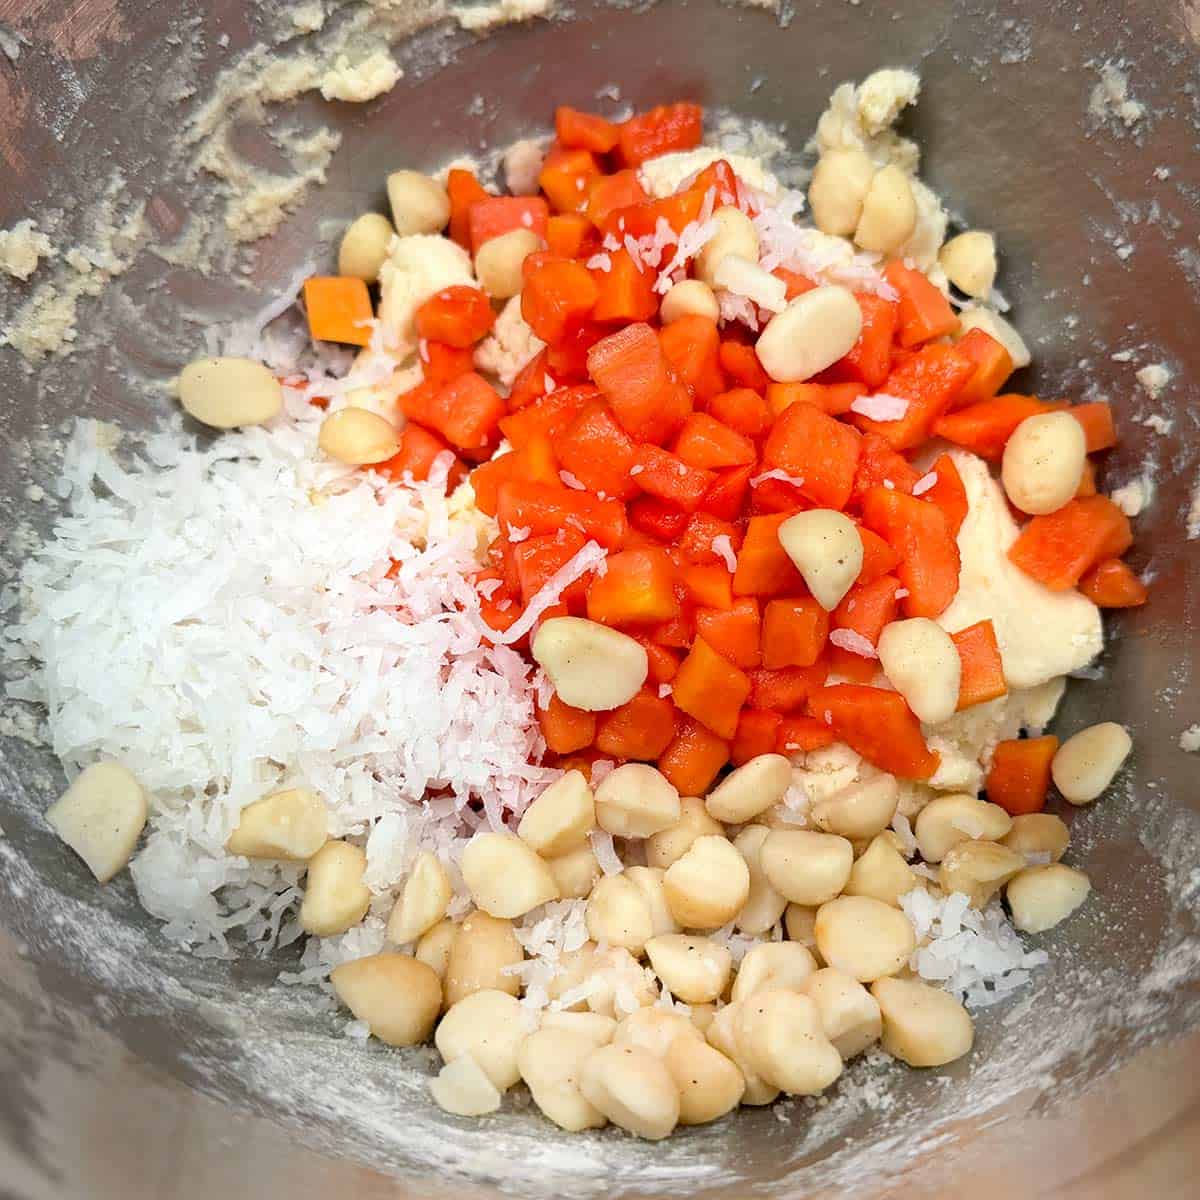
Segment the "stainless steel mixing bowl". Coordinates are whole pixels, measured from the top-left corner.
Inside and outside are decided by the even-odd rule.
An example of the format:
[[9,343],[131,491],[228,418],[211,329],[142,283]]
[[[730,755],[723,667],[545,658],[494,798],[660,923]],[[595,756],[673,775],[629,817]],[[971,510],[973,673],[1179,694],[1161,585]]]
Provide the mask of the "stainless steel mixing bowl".
[[[327,179],[272,237],[197,272],[168,261],[192,217],[213,210],[217,181],[190,169],[179,141],[220,75],[259,40],[288,55],[299,45],[288,4],[135,0],[0,0],[0,29],[20,35],[0,57],[0,228],[41,213],[61,251],[82,237],[106,188],[114,210],[146,205],[128,271],[96,297],[80,294],[77,350],[28,366],[12,349],[0,351],[0,495],[10,564],[53,514],[29,487],[48,483],[62,421],[82,413],[143,427],[163,408],[162,382],[203,343],[198,320],[253,312],[308,260],[320,261],[344,219],[380,202],[383,174],[397,164],[427,165],[544,127],[554,102],[615,108],[608,85],[637,106],[682,96],[777,124],[799,147],[834,84],[891,63],[919,67],[926,85],[911,127],[926,149],[925,175],[963,219],[995,228],[1003,254],[1002,282],[1038,360],[1024,387],[1052,396],[1092,389],[1112,397],[1122,418],[1122,442],[1105,467],[1110,482],[1150,469],[1158,494],[1139,524],[1135,563],[1154,573],[1153,604],[1116,618],[1101,677],[1074,684],[1059,721],[1065,731],[1105,716],[1133,729],[1138,754],[1117,795],[1067,817],[1095,895],[1066,927],[1041,939],[1054,960],[1015,1003],[983,1013],[976,1053],[944,1072],[893,1072],[840,1086],[831,1102],[753,1111],[652,1147],[610,1133],[568,1139],[525,1110],[467,1123],[436,1112],[422,1087],[429,1058],[349,1043],[305,993],[273,984],[280,962],[200,960],[169,945],[139,908],[127,878],[99,890],[38,817],[62,779],[48,751],[17,736],[0,737],[0,1072],[0,1195],[18,1200],[48,1197],[334,1195],[735,1196],[932,1195],[1194,1196],[1200,1129],[1197,760],[1178,749],[1180,730],[1199,719],[1196,543],[1185,540],[1184,517],[1197,476],[1198,284],[1200,14],[1191,0],[1073,3],[1068,0],[784,0],[779,13],[710,2],[611,5],[575,0],[570,19],[530,22],[480,39],[439,18],[439,4],[332,5],[325,43],[348,24],[409,33],[396,50],[407,74],[390,95],[362,109],[314,97],[269,108],[275,125],[337,128],[345,139]],[[1131,125],[1087,113],[1104,62],[1122,66],[1145,115]],[[59,257],[28,284],[0,284],[0,328],[45,280],[79,283]],[[1140,392],[1132,372],[1152,360],[1169,363],[1175,378],[1157,403]],[[283,145],[243,126],[230,143],[269,164]],[[1138,422],[1154,411],[1174,421],[1166,437]],[[6,704],[4,734],[19,733],[24,715]]]

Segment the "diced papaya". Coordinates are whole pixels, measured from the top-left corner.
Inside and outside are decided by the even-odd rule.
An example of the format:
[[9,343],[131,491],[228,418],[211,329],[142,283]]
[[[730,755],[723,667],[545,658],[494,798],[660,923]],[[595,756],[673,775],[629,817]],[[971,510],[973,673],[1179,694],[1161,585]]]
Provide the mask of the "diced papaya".
[[1087,453],[1095,453],[1115,446],[1118,441],[1110,403],[1103,400],[1070,406],[1067,410],[1084,428]]
[[366,283],[360,278],[343,276],[317,277],[306,279],[303,289],[305,306],[310,333],[313,339],[362,346],[367,346],[371,335],[371,325],[374,315]]
[[769,383],[766,392],[766,401],[772,416],[778,417],[786,408],[795,403],[808,403],[831,415],[842,415],[849,412],[855,400],[868,392],[863,384],[855,382],[825,384],[809,381],[788,383]]
[[905,614],[910,617],[937,617],[949,605],[958,591],[960,559],[957,544],[940,509],[919,499],[881,486],[867,491],[862,502],[863,523],[883,538],[902,557],[895,573],[908,593],[903,602]]
[[889,375],[892,359],[892,346],[899,321],[899,307],[897,303],[872,294],[855,294],[862,316],[862,329],[858,340],[849,352],[835,364],[830,372],[837,377],[858,382],[871,390],[879,389]]
[[734,574],[733,589],[735,595],[773,596],[786,591],[801,593],[804,589],[803,580],[794,564],[779,542],[778,529],[790,512],[750,517],[742,545],[737,557],[737,566]]
[[431,468],[440,455],[452,452],[447,444],[434,434],[414,423],[410,423],[399,433],[400,450],[390,459],[373,466],[373,470],[395,481],[402,481],[407,474],[415,481],[428,480]]
[[782,468],[789,476],[804,480],[798,486],[805,498],[815,505],[840,510],[844,509],[852,493],[862,438],[852,429],[808,404],[796,404],[787,408],[776,422],[763,447],[763,463],[768,468]]
[[[522,605],[527,605],[560,569],[576,555],[584,544],[584,539],[577,531],[567,528],[554,533],[545,533],[530,537],[512,546],[511,552],[519,584]],[[564,603],[582,613],[585,604],[588,584],[586,577],[570,585],[561,598]]]
[[695,512],[714,480],[713,473],[689,466],[676,456],[652,444],[644,444],[636,449],[632,478],[638,488],[688,513]]
[[720,737],[727,740],[735,736],[739,712],[750,691],[750,681],[746,673],[721,656],[701,637],[696,637],[672,684],[675,704],[680,710],[694,718]]
[[470,225],[470,210],[478,202],[488,199],[489,194],[470,170],[459,168],[451,168],[447,176],[447,192],[450,200],[451,212],[448,235],[457,243],[467,249],[472,249]]
[[703,130],[703,109],[694,103],[678,102],[668,105],[659,106],[630,118],[619,125],[617,149],[623,164],[627,167],[638,167],[646,160],[669,152],[687,150],[699,145]]
[[994,397],[1013,372],[1013,361],[1010,353],[999,341],[979,328],[972,328],[955,344],[955,348],[975,364],[975,371],[965,382],[948,407],[948,411],[974,404]]
[[616,147],[619,136],[618,126],[599,115],[583,112],[567,106],[558,106],[555,115],[555,131],[557,139],[563,146],[582,148],[598,154],[606,154]]
[[941,758],[925,744],[920,723],[898,692],[859,684],[838,684],[817,689],[808,700],[809,713],[830,727],[837,739],[844,742],[879,769],[902,778],[921,780],[930,778],[937,769]]
[[742,669],[756,668],[762,663],[761,638],[762,624],[757,601],[751,596],[735,600],[728,609],[710,608],[698,608],[695,616],[697,631],[720,655]]
[[654,291],[655,273],[637,264],[624,248],[608,253],[609,267],[608,271],[597,271],[594,276],[598,289],[598,297],[593,312],[594,319],[603,322],[632,322],[649,320],[658,312],[659,300]]
[[912,348],[956,332],[961,322],[946,297],[921,271],[906,266],[901,260],[893,260],[884,269],[885,278],[899,292],[898,325],[898,341],[903,348]]
[[811,597],[773,599],[766,604],[762,620],[762,663],[766,669],[777,669],[789,666],[809,667],[817,663],[826,645],[830,624],[829,614]]
[[727,563],[726,555],[722,552],[717,539],[724,538],[728,540],[728,549],[735,554],[742,544],[743,534],[738,525],[704,512],[696,512],[690,517],[686,528],[679,542],[679,550],[685,559],[695,563]]
[[752,465],[718,472],[717,476],[701,503],[702,510],[722,519],[733,520],[741,514],[749,488],[750,480],[755,470]]
[[1008,392],[940,416],[933,424],[932,431],[934,435],[959,445],[990,461],[999,461],[1010,436],[1027,417],[1050,411],[1052,407],[1033,397]]
[[757,456],[754,444],[748,437],[723,424],[707,413],[694,413],[686,419],[675,440],[673,451],[683,461],[693,468],[712,470],[755,463]]
[[691,190],[705,194],[711,189],[713,193],[714,209],[727,206],[739,207],[739,191],[737,175],[731,165],[726,159],[718,159],[700,172],[689,186]]
[[896,592],[901,588],[899,578],[885,574],[869,583],[855,583],[830,615],[832,628],[854,631],[875,647],[883,630],[895,617],[897,606]]
[[674,738],[658,758],[657,767],[681,795],[690,796],[702,795],[708,791],[723,766],[729,761],[730,749],[728,741],[715,734],[698,721],[685,716],[678,720]]
[[649,198],[641,184],[636,170],[628,169],[605,176],[595,181],[590,190],[587,209],[587,217],[599,228],[607,226],[614,212],[645,201]]
[[589,385],[557,389],[500,419],[500,432],[514,447],[519,448],[532,438],[542,435],[555,440],[570,426],[586,406],[600,398],[599,390]]
[[423,385],[400,397],[400,405],[406,416],[437,431],[453,446],[464,451],[481,450],[496,441],[499,423],[507,411],[504,401],[490,384],[475,372],[458,377],[438,389]]
[[771,381],[759,361],[753,346],[733,339],[726,339],[721,342],[719,350],[719,362],[722,369],[736,385],[750,388],[764,394]]
[[637,457],[637,447],[616,421],[607,405],[601,401],[596,401],[586,407],[572,423],[554,442],[556,453],[563,468],[582,483],[589,491],[612,498],[625,500],[637,495],[639,490],[630,474]]
[[539,185],[557,213],[582,213],[587,206],[590,189],[594,180],[599,179],[602,173],[595,155],[587,149],[577,148],[555,147],[547,154],[538,177]]
[[863,547],[863,565],[855,583],[862,585],[870,583],[883,576],[894,572],[900,561],[900,556],[886,541],[873,531],[863,526],[859,526],[858,530]]
[[455,347],[436,341],[426,341],[421,347],[419,358],[424,380],[436,386],[440,386],[474,370],[473,348],[469,347]]
[[660,623],[674,618],[680,612],[680,605],[674,594],[675,568],[663,549],[642,548],[626,550],[608,557],[607,570],[593,579],[587,591],[587,615],[590,620],[609,625]]
[[594,744],[600,752],[619,761],[654,761],[667,749],[675,735],[675,710],[669,699],[659,697],[656,691],[645,687],[627,703],[599,717]]
[[547,363],[548,355],[547,349],[543,348],[528,361],[519,371],[514,379],[507,401],[509,412],[515,412],[540,399],[558,386],[549,376]]
[[418,308],[415,315],[416,328],[420,337],[461,349],[471,347],[485,336],[495,324],[495,314],[486,295],[476,286],[456,285],[437,292]]
[[634,323],[598,341],[587,355],[588,372],[609,401],[618,420],[635,440],[660,445],[680,428],[691,410],[691,401],[685,389],[672,378],[668,364],[653,329],[645,323]]
[[475,468],[470,477],[477,507],[491,517],[496,515],[499,489],[503,483],[513,480],[524,480],[557,485],[559,481],[557,460],[548,438],[541,434],[506,455],[493,458]]
[[707,411],[716,421],[748,438],[757,438],[766,432],[771,425],[772,415],[763,396],[749,388],[736,388],[715,394],[708,402]]
[[1008,689],[1003,670],[1003,664],[992,620],[986,619],[949,635],[958,650],[961,666],[959,697],[957,707],[959,711],[966,708],[993,700],[1007,694]]
[[1020,569],[1052,590],[1060,591],[1075,587],[1092,567],[1107,559],[1119,557],[1132,543],[1132,533],[1128,517],[1104,495],[1073,499],[1054,513],[1033,517],[1007,552],[1008,556]]
[[642,495],[628,504],[628,519],[632,528],[643,534],[662,542],[674,542],[686,527],[689,517],[686,511],[673,504],[652,495]]
[[905,414],[897,420],[879,420],[856,414],[853,421],[864,432],[874,432],[883,437],[897,450],[913,449],[927,440],[942,416],[952,405],[959,391],[975,370],[974,362],[952,345],[934,344],[922,348],[894,365],[882,388],[884,393],[906,400],[908,404]]
[[985,781],[987,799],[1003,808],[1012,816],[1025,815],[1042,811],[1045,806],[1051,779],[1051,763],[1060,743],[1057,737],[1047,735],[1042,737],[1000,741],[995,748],[991,767]]
[[911,493],[920,476],[907,460],[895,450],[887,440],[878,434],[870,432],[863,434],[860,454],[853,485],[852,498],[854,503],[860,504],[864,495],[872,488],[882,486],[907,494]]
[[781,726],[783,719],[781,713],[747,708],[740,713],[737,729],[730,748],[730,759],[735,768],[763,754],[775,752],[777,732]]
[[528,229],[541,238],[545,238],[550,205],[541,196],[487,196],[471,204],[468,211],[468,226],[471,250],[474,255],[486,241],[517,229]]
[[719,610],[731,609],[735,602],[732,593],[732,575],[722,562],[704,563],[688,562],[679,568],[679,577],[685,588],[689,599],[698,607]]
[[1103,608],[1122,608],[1137,607],[1147,602],[1149,595],[1148,589],[1128,565],[1117,558],[1111,558],[1098,563],[1081,578],[1078,589],[1095,604]]
[[586,493],[552,485],[512,481],[500,486],[497,507],[497,519],[503,529],[521,528],[530,530],[534,534],[552,534],[564,527],[572,528],[609,549],[619,549],[628,533],[628,526],[623,506],[617,501],[603,501]]
[[533,269],[526,279],[521,296],[521,314],[537,336],[547,343],[558,343],[590,315],[599,298],[599,290],[589,271],[581,264],[570,261],[553,260]]
[[554,693],[545,709],[537,708],[537,720],[548,749],[559,754],[570,754],[591,745],[595,737],[597,719],[595,714],[566,704]]
[[582,213],[558,213],[548,217],[546,237],[548,251],[557,257],[570,258],[580,258],[585,257],[592,229],[591,221]]
[[956,537],[968,513],[968,502],[965,488],[960,475],[951,457],[943,452],[933,464],[931,471],[935,478],[933,485],[920,493],[923,499],[937,506],[942,512],[952,535]]
[[751,689],[749,704],[751,708],[788,714],[803,708],[814,690],[824,686],[828,673],[827,663],[819,662],[810,667],[789,667],[775,670],[759,669],[749,671]]
[[812,717],[803,715],[792,715],[783,717],[776,732],[774,752],[788,756],[812,751],[831,745],[836,739],[833,730],[822,722]]
[[666,325],[658,334],[661,348],[677,379],[688,386],[698,401],[708,402],[725,388],[725,378],[720,366],[719,354],[720,342],[716,323],[699,314],[688,314]]

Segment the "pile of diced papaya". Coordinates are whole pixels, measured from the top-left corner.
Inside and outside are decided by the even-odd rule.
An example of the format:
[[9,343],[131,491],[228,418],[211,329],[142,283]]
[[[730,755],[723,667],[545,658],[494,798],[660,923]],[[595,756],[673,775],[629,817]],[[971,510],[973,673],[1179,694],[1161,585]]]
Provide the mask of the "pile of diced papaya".
[[[388,472],[424,478],[436,456],[451,447],[469,472],[478,507],[500,524],[479,580],[483,618],[497,632],[510,628],[550,579],[591,540],[608,550],[607,569],[575,581],[544,616],[581,615],[635,637],[647,650],[651,671],[642,692],[612,712],[584,712],[553,698],[537,715],[553,762],[584,768],[597,758],[653,762],[683,795],[703,795],[722,768],[773,751],[793,754],[842,740],[884,771],[927,780],[939,764],[900,694],[871,685],[878,662],[830,641],[835,630],[850,631],[873,645],[894,618],[941,615],[959,588],[958,530],[967,512],[966,491],[949,455],[941,454],[927,473],[912,464],[934,438],[998,462],[1010,435],[1027,416],[1069,406],[1001,390],[1014,367],[1006,347],[978,328],[953,341],[960,321],[944,294],[917,270],[895,260],[883,271],[896,299],[861,293],[862,334],[850,353],[809,382],[773,383],[758,361],[751,330],[693,315],[660,325],[656,276],[623,242],[669,227],[675,237],[708,206],[749,205],[728,163],[719,160],[673,197],[652,200],[638,181],[637,166],[650,157],[699,145],[703,113],[693,104],[674,104],[616,123],[560,107],[538,197],[493,197],[467,170],[450,171],[451,236],[472,250],[510,229],[531,228],[548,247],[523,261],[522,315],[547,347],[522,370],[506,398],[472,368],[472,347],[493,327],[493,308],[476,288],[450,287],[418,312],[425,380],[399,400],[409,422]],[[1079,588],[1101,606],[1142,604],[1146,590],[1120,558],[1132,543],[1128,518],[1096,488],[1090,462],[1077,497],[1058,511],[1028,520],[1010,553],[1013,563],[1052,590]],[[787,516],[818,506],[847,513],[859,526],[865,554],[858,581],[832,613],[815,603],[776,535]],[[1013,811],[1032,811],[1044,802],[1049,761],[1041,738],[1004,744],[988,794]],[[1007,691],[995,636],[988,620],[953,635],[963,660],[960,709],[992,700]],[[1089,453],[1102,453],[1116,442],[1108,404],[1069,405],[1084,428]],[[850,411],[856,398],[879,392],[908,401],[901,420],[877,420]],[[780,268],[790,301],[817,282]]]

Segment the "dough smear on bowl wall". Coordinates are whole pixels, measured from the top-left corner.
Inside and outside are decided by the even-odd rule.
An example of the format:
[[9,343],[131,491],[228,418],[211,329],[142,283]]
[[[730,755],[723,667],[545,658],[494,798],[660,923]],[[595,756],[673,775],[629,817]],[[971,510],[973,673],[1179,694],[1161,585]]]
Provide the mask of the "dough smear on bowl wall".
[[[1085,682],[1134,653],[1121,632],[1161,620],[1154,491],[1129,484],[1128,455],[1173,418],[1153,411],[1177,375],[1107,328],[1096,352],[1136,373],[1140,410],[1061,363],[1025,293],[1031,256],[999,199],[971,191],[941,135],[918,147],[947,104],[937,69],[926,89],[900,53],[808,108],[788,137],[672,91],[624,102],[558,81],[515,105],[483,142],[446,142],[441,165],[402,140],[380,167],[378,197],[317,226],[257,207],[224,159],[225,233],[198,247],[308,227],[308,258],[287,281],[256,280],[258,314],[170,340],[177,401],[148,434],[82,418],[67,426],[44,477],[63,518],[24,545],[18,606],[7,617],[11,697],[44,724],[71,785],[27,809],[39,879],[86,879],[145,911],[167,975],[184,981],[266,951],[286,1005],[326,1014],[330,1068],[304,1058],[308,1079],[349,1113],[353,1079],[372,1095],[390,1079],[431,1146],[445,1116],[469,1131],[458,1148],[387,1150],[393,1168],[444,1154],[464,1177],[484,1172],[486,1128],[531,1147],[571,1135],[584,1157],[616,1131],[661,1146],[672,1173],[693,1125],[713,1125],[724,1168],[759,1175],[762,1119],[805,1123],[817,1140],[868,1107],[904,1114],[945,1073],[981,1106],[1011,1088],[1009,1027],[1021,1012],[1072,1037],[1079,1015],[1056,986],[1135,885],[1110,866],[1136,830],[1125,797],[1146,775],[1147,731],[1124,693]],[[391,45],[367,23],[356,34],[316,29],[321,67],[264,57],[232,111],[252,118],[304,91],[397,113],[411,100],[405,43]],[[115,194],[91,279],[37,223],[0,243],[13,278],[77,271],[75,326],[88,350],[91,289],[128,287],[141,227]],[[1149,127],[1133,81],[1104,67],[1088,118],[1107,137]],[[339,136],[291,135],[283,151],[318,197]],[[7,340],[32,359],[27,310]],[[531,46],[557,31],[519,13]],[[1147,939],[1131,975],[1148,972],[1159,943]],[[743,1161],[727,1139],[743,1126],[752,1146]],[[354,1155],[375,1143],[352,1119]]]

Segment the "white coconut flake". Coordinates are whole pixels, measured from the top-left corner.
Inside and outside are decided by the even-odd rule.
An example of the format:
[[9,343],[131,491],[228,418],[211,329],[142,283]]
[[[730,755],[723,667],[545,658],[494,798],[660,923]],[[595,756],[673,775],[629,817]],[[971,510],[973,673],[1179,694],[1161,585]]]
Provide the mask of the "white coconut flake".
[[732,573],[736,571],[737,559],[732,544],[730,536],[725,533],[714,537],[711,542],[712,551],[721,558],[728,570]]
[[573,474],[565,470],[559,470],[559,478],[563,484],[570,489],[583,491],[587,490],[585,485]]
[[[536,766],[541,750],[527,663],[504,645],[485,645],[472,578],[478,569],[476,523],[444,496],[444,481],[410,488],[324,460],[315,447],[323,413],[285,387],[285,413],[268,426],[229,433],[203,450],[176,428],[148,436],[137,457],[117,458],[113,427],[81,420],[68,447],[58,493],[69,501],[48,545],[22,569],[25,608],[2,641],[6,658],[28,668],[9,696],[47,704],[55,749],[71,775],[100,757],[124,762],[153,798],[147,837],[130,870],[141,900],[173,939],[206,954],[231,955],[235,938],[266,946],[300,936],[294,917],[303,867],[228,856],[224,846],[244,806],[281,787],[304,783],[325,798],[331,834],[366,846],[369,882],[383,904],[422,848],[452,864],[475,819],[469,802],[481,800],[490,820],[513,819],[558,772]],[[320,978],[340,958],[383,947],[383,921],[372,918],[340,939],[310,940],[299,977]]]
[[612,835],[602,829],[593,829],[589,835],[589,841],[598,863],[605,875],[620,874],[625,867],[616,851]]
[[898,299],[897,293],[880,272],[882,261],[879,255],[859,251],[846,239],[827,235],[813,228],[798,225],[795,218],[805,209],[804,193],[789,189],[752,219],[760,240],[760,266],[771,272],[780,266],[823,284],[840,284],[856,291],[870,292],[890,300]]
[[863,635],[851,629],[839,628],[831,631],[829,635],[830,643],[849,652],[864,658],[873,659],[878,657],[876,649],[872,643]]
[[805,482],[804,477],[793,476],[780,468],[773,468],[752,477],[749,482],[751,487],[757,487],[768,480],[777,480],[788,483],[798,488],[802,487]]
[[721,325],[727,325],[737,323],[743,324],[753,332],[758,332],[760,325],[757,306],[749,298],[721,289],[717,294]]
[[719,224],[711,218],[711,208],[707,215],[702,212],[699,219],[684,226],[678,237],[674,255],[660,273],[656,281],[654,290],[660,294],[665,294],[673,284],[683,278],[688,264],[719,231]]
[[606,551],[594,541],[589,541],[566,563],[556,571],[530,600],[520,618],[505,631],[495,631],[483,624],[482,619],[476,611],[476,621],[483,626],[481,632],[493,642],[508,646],[519,640],[530,631],[545,611],[557,604],[566,589],[589,572],[605,562]]
[[910,859],[914,857],[918,849],[918,845],[909,819],[898,811],[893,816],[890,827],[900,840],[906,858]]
[[876,421],[894,421],[902,419],[908,413],[909,403],[907,399],[881,392],[866,396],[857,397],[850,406],[850,411]]
[[939,477],[936,471],[930,471],[923,476],[913,485],[912,492],[912,496],[920,496],[927,492],[937,485]]
[[900,897],[900,903],[918,938],[918,947],[910,958],[910,965],[923,979],[959,996],[968,1007],[977,1008],[995,1004],[1029,981],[1031,969],[1050,961],[1045,951],[1027,951],[996,900],[982,911],[971,908],[967,895],[955,892],[939,898],[920,888]]

